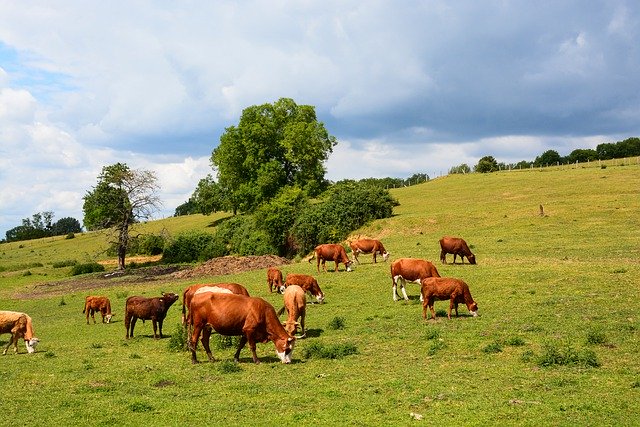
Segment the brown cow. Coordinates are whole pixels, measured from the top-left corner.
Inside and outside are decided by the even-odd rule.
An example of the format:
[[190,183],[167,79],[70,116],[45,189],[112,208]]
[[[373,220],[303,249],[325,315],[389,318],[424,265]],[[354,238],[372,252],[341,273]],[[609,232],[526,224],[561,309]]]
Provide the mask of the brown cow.
[[192,355],[192,363],[197,363],[196,352],[197,341],[202,332],[201,342],[210,361],[215,361],[209,346],[211,329],[205,326],[210,326],[221,335],[232,336],[242,336],[233,359],[238,363],[240,351],[248,341],[251,350],[254,363],[260,363],[256,353],[256,342],[262,342],[273,341],[276,349],[276,354],[282,363],[290,363],[295,339],[288,334],[280,322],[272,305],[260,298],[232,294],[210,293],[195,294],[192,299],[190,309],[190,322],[194,328],[190,340],[190,347]]
[[270,267],[267,271],[267,281],[270,293],[274,292],[273,291],[273,287],[276,286],[276,291],[280,291],[283,286],[283,277],[282,272],[278,269],[274,267]]
[[453,278],[442,278],[430,277],[422,280],[421,285],[421,293],[423,297],[423,306],[422,315],[425,320],[427,319],[427,306],[430,309],[432,318],[436,318],[434,307],[434,301],[439,300],[450,300],[448,315],[448,319],[451,319],[451,312],[454,307],[457,318],[458,314],[458,303],[464,303],[475,318],[477,315],[478,306],[472,297],[468,285],[461,280]]
[[[278,312],[278,316],[282,315],[286,308],[288,314],[288,318],[284,325],[286,331],[291,335],[295,333],[298,325],[301,325],[302,336],[295,338],[302,338],[306,337],[305,328],[306,300],[305,291],[303,288],[297,285],[290,285],[284,292],[283,298],[284,302],[284,306]],[[301,322],[297,322],[299,318]]]
[[102,323],[109,323],[113,315],[111,311],[110,301],[107,297],[101,296],[85,296],[85,305],[82,313],[86,313],[86,321],[89,325],[89,316],[91,315],[95,325],[96,323],[94,313],[96,312],[100,312],[102,317]]
[[318,303],[322,303],[324,300],[324,295],[319,286],[317,280],[313,277],[308,275],[302,274],[295,274],[291,273],[287,275],[284,286],[287,287],[294,285],[300,286],[304,291],[309,293],[317,299]]
[[228,290],[232,293],[242,295],[249,296],[247,289],[243,286],[239,284],[235,283],[218,283],[214,284],[195,284],[190,286],[185,289],[183,293],[182,312],[182,324],[186,324],[189,317],[186,311],[190,305],[190,302],[194,294],[200,289],[204,287],[216,287]]
[[159,325],[159,336],[163,339],[162,330],[162,326],[168,310],[174,302],[178,300],[179,296],[173,293],[163,293],[161,297],[148,298],[140,296],[132,296],[127,298],[125,306],[125,316],[126,338],[132,337],[137,319],[148,320],[152,320],[154,336],[157,339],[157,329]]
[[10,333],[11,337],[8,344],[4,350],[2,355],[6,355],[9,348],[13,343],[15,353],[18,353],[17,343],[20,338],[24,340],[28,353],[34,353],[35,349],[39,342],[39,339],[34,337],[34,335],[31,318],[26,313],[11,311],[0,311],[0,334]]
[[397,292],[397,283],[400,282],[402,292],[405,300],[409,300],[405,288],[406,281],[414,282],[420,284],[422,279],[428,277],[440,277],[440,276],[435,266],[429,261],[420,259],[406,258],[400,258],[392,263],[391,268],[391,272],[393,291],[393,300],[397,301],[399,295]]
[[349,245],[352,251],[355,260],[359,265],[358,254],[373,254],[374,263],[377,263],[377,254],[382,255],[385,262],[386,262],[390,254],[386,250],[383,245],[379,240],[369,239],[360,239],[355,241],[349,242]]
[[313,258],[317,258],[317,271],[320,272],[320,264],[322,261],[323,271],[327,271],[325,263],[327,260],[335,262],[335,272],[338,271],[339,264],[341,261],[345,265],[346,271],[351,272],[351,260],[349,259],[343,246],[339,244],[321,244],[314,249],[314,253],[308,261],[310,263]]
[[441,248],[440,260],[446,265],[446,254],[450,253],[454,255],[453,260],[454,265],[456,261],[456,256],[460,256],[460,257],[464,265],[464,257],[466,256],[470,264],[476,264],[476,260],[474,254],[470,250],[466,242],[462,238],[452,237],[447,236],[439,240]]

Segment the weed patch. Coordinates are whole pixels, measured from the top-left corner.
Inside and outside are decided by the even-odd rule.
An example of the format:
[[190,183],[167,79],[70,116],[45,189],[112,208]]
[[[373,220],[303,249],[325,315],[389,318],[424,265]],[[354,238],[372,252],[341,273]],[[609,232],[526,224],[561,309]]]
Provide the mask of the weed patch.
[[346,322],[344,317],[336,316],[329,322],[328,327],[329,329],[334,330],[341,330],[345,328],[345,324]]
[[180,324],[177,324],[176,331],[172,334],[168,344],[168,349],[171,351],[179,352],[188,350],[188,341],[189,341],[187,328]]
[[229,360],[227,360],[219,362],[217,367],[219,372],[223,374],[235,373],[243,371],[243,370],[239,364]]
[[329,345],[325,345],[318,342],[313,342],[302,349],[302,357],[306,359],[311,359],[315,358],[322,359],[339,359],[352,354],[358,354],[357,348],[354,344],[348,343],[344,343]]
[[499,353],[503,351],[503,349],[502,345],[499,341],[495,341],[485,346],[482,350],[485,353]]
[[543,353],[536,358],[536,364],[540,367],[565,366],[576,366],[585,367],[589,368],[602,366],[598,360],[595,352],[589,349],[576,350],[569,346],[559,347],[553,344],[546,344]]

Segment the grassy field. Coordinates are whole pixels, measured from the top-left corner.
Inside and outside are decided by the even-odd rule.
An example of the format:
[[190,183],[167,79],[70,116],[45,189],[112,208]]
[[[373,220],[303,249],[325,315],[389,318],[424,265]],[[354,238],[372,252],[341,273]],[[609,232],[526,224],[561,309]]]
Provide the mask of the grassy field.
[[[447,302],[437,302],[438,320],[423,321],[417,284],[407,284],[411,301],[393,302],[388,262],[373,264],[370,256],[362,255],[353,273],[315,273],[315,266],[305,262],[283,266],[283,273],[297,272],[315,275],[326,296],[326,304],[309,306],[307,317],[308,338],[297,341],[292,365],[279,364],[272,343],[257,345],[262,364],[254,366],[247,348],[241,354],[241,364],[230,364],[235,348],[213,349],[218,362],[191,365],[189,353],[171,350],[170,345],[180,334],[178,303],[169,312],[163,332],[171,337],[154,341],[150,322],[137,325],[135,339],[124,340],[123,311],[125,297],[138,294],[151,296],[163,291],[181,292],[189,284],[205,281],[234,281],[244,284],[254,296],[262,296],[279,309],[282,296],[267,293],[265,270],[220,277],[111,286],[96,292],[111,297],[116,323],[87,325],[81,312],[86,292],[18,300],[14,296],[45,282],[54,284],[68,273],[68,268],[54,269],[51,263],[68,259],[102,259],[100,235],[89,233],[72,240],[54,239],[0,245],[0,308],[29,312],[41,343],[36,354],[27,355],[21,341],[19,355],[0,356],[0,380],[5,391],[0,400],[0,426],[24,422],[37,425],[182,425],[194,423],[212,425],[407,425],[415,423],[465,425],[640,425],[640,173],[640,165],[599,168],[563,168],[449,176],[391,192],[400,202],[393,217],[375,222],[353,234],[381,239],[393,258],[414,257],[432,260],[442,275],[465,279],[479,307],[479,318],[470,317],[462,305],[460,318],[446,319]],[[444,235],[464,236],[477,258],[478,266],[440,264],[438,239]],[[144,225],[173,230],[209,227],[217,218],[199,216],[158,221]],[[357,353],[335,358],[312,357],[319,347],[330,350],[357,349]],[[1,335],[0,345],[6,346],[9,335]],[[206,360],[200,347],[199,360]]]

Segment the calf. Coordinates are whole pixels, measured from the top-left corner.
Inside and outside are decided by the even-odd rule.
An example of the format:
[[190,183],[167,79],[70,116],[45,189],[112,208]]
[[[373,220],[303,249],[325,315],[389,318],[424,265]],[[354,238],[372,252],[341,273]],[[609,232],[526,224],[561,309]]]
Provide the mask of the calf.
[[439,240],[441,248],[440,259],[442,263],[446,264],[446,254],[450,253],[453,254],[453,263],[455,264],[456,260],[456,256],[460,256],[462,264],[466,256],[470,264],[476,264],[476,260],[474,254],[470,250],[466,242],[462,238],[452,237],[444,237]]
[[88,325],[90,314],[95,324],[96,323],[94,315],[95,312],[100,312],[102,317],[102,323],[109,323],[113,315],[111,311],[110,301],[107,297],[101,296],[86,296],[85,301],[85,305],[82,313],[86,313],[86,321]]
[[440,278],[430,277],[422,280],[421,285],[421,292],[423,299],[423,306],[422,315],[425,320],[427,319],[427,306],[430,309],[432,318],[436,318],[434,307],[434,301],[439,300],[450,300],[448,314],[448,318],[451,319],[451,312],[454,307],[457,318],[458,314],[458,303],[464,303],[475,318],[477,315],[478,306],[472,297],[468,285],[461,280],[453,278]]
[[345,266],[346,271],[350,272],[351,270],[350,266],[352,262],[349,259],[343,246],[339,244],[321,244],[314,249],[314,253],[308,261],[310,263],[313,258],[317,258],[317,271],[320,272],[320,263],[322,263],[323,271],[327,271],[325,262],[328,260],[330,261],[334,261],[335,265],[335,272],[338,272],[339,263],[342,262]]
[[[285,329],[291,336],[295,333],[298,325],[301,325],[302,336],[295,338],[303,338],[306,336],[305,329],[306,298],[304,289],[297,285],[290,285],[284,292],[283,298],[284,300],[284,306],[278,311],[278,316],[282,315],[286,308],[288,315],[287,321],[283,324]],[[297,321],[300,317],[300,322]]]
[[373,253],[373,257],[374,263],[377,263],[377,254],[382,255],[384,261],[386,262],[390,254],[386,250],[382,244],[379,240],[369,239],[362,239],[350,242],[349,245],[352,251],[355,260],[359,265],[358,255],[362,253],[367,254]]
[[152,320],[154,336],[157,340],[157,329],[159,326],[159,337],[163,339],[162,330],[163,322],[171,305],[180,298],[175,293],[163,293],[161,297],[148,298],[140,296],[132,296],[127,298],[125,308],[125,316],[126,338],[132,337],[137,319],[148,320]]
[[283,286],[283,277],[282,272],[278,269],[274,267],[270,267],[267,271],[267,281],[270,293],[274,292],[273,291],[273,287],[276,286],[276,291],[280,291]]
[[[235,283],[219,283],[215,284],[195,284],[190,286],[185,289],[183,293],[182,312],[182,324],[186,324],[189,318],[186,312],[190,304],[191,299],[196,292],[202,288],[207,287],[216,287],[220,289],[225,289],[230,291],[231,293],[244,295],[249,296],[247,289],[243,286],[239,284]],[[215,291],[213,288],[208,291]]]
[[402,292],[405,300],[409,300],[405,288],[406,281],[414,282],[420,284],[422,279],[428,277],[440,277],[440,276],[435,266],[430,262],[425,260],[409,258],[401,258],[391,263],[391,271],[393,294],[393,300],[397,301],[399,295],[397,291],[397,283],[400,282]]
[[317,280],[313,277],[308,275],[300,274],[295,274],[291,273],[287,275],[284,286],[286,288],[292,285],[296,285],[301,287],[304,291],[309,293],[317,299],[318,303],[322,303],[324,300],[324,295],[319,286]]
[[18,353],[17,343],[20,338],[24,340],[28,353],[34,353],[35,349],[39,342],[39,339],[34,337],[34,334],[32,324],[32,319],[25,313],[10,311],[0,311],[0,334],[9,333],[11,337],[8,344],[4,350],[2,355],[6,355],[9,348],[13,343],[14,349],[14,353]]
[[290,363],[295,339],[288,334],[280,322],[272,305],[260,298],[232,294],[210,293],[195,294],[192,299],[189,312],[190,322],[193,326],[193,332],[190,338],[190,348],[192,355],[192,363],[197,363],[196,352],[197,341],[202,332],[201,342],[210,361],[215,361],[209,346],[209,339],[212,331],[208,326],[222,335],[231,336],[242,336],[233,359],[238,363],[240,351],[248,341],[251,350],[254,363],[260,363],[256,353],[256,342],[262,342],[273,341],[276,349],[276,354],[282,363]]

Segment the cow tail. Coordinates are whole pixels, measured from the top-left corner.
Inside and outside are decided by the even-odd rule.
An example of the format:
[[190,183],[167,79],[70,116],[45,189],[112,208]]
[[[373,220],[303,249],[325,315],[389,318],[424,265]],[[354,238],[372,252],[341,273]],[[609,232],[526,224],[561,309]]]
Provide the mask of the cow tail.
[[315,249],[312,253],[311,257],[308,260],[309,263],[311,263],[311,261],[315,258],[316,252],[315,254]]

